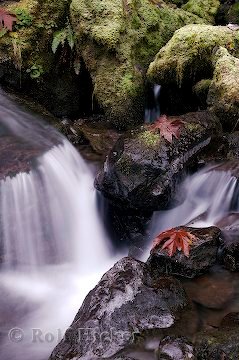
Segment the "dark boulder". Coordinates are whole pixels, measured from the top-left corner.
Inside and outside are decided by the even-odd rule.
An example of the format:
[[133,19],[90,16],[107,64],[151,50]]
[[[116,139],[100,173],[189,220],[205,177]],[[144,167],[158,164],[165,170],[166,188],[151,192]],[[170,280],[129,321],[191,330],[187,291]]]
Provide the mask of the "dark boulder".
[[138,261],[131,258],[123,258],[111,269],[104,275],[98,285],[89,293],[74,320],[71,326],[67,331],[64,338],[53,352],[50,358],[51,360],[70,359],[96,359],[117,357],[118,353],[125,355],[121,351],[139,340],[141,336],[147,334],[147,331],[169,329],[179,319],[181,312],[187,305],[187,299],[184,290],[178,281],[169,277],[159,277],[155,283],[149,273],[146,265]]
[[104,167],[96,179],[96,187],[108,198],[112,200],[116,205],[120,206],[125,205],[132,208],[144,211],[152,211],[166,207],[173,194],[177,183],[184,170],[192,164],[203,149],[210,144],[212,139],[220,130],[220,125],[216,117],[207,111],[191,113],[177,117],[171,117],[168,119],[184,121],[184,125],[179,139],[174,138],[172,144],[160,136],[159,132],[143,128],[129,133],[125,136],[120,138],[106,160]]
[[234,214],[233,220],[234,219],[236,219],[234,223],[225,228],[222,233],[221,251],[220,258],[222,263],[225,268],[231,271],[239,271],[239,218],[238,214]]
[[183,229],[193,234],[196,238],[193,242],[191,248],[189,257],[186,257],[183,253],[178,251],[171,257],[168,254],[166,250],[162,250],[158,247],[152,249],[151,254],[147,262],[152,272],[156,274],[172,274],[190,278],[200,275],[208,271],[209,268],[213,266],[216,262],[220,236],[220,231],[217,227],[201,228],[201,229],[181,227]]

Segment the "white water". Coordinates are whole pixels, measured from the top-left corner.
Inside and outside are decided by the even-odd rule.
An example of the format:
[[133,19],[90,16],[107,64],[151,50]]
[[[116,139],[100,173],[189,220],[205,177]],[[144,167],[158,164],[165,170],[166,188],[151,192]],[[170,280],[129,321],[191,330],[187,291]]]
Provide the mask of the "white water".
[[96,285],[103,273],[109,269],[117,259],[112,256],[110,243],[101,223],[97,209],[96,192],[93,185],[94,177],[85,162],[71,144],[56,132],[16,106],[2,93],[0,97],[0,127],[2,132],[21,139],[38,147],[42,147],[42,154],[35,162],[34,167],[29,173],[19,173],[14,177],[8,177],[0,182],[0,218],[1,240],[4,251],[4,264],[0,274],[0,289],[2,293],[0,327],[0,360],[46,360],[66,329],[72,322],[86,294]]
[[152,123],[160,117],[160,105],[159,98],[161,90],[161,85],[154,84],[152,91],[148,95],[148,103],[146,104],[145,113],[145,123]]
[[[232,211],[231,206],[235,195],[237,180],[229,171],[218,171],[216,167],[210,167],[202,170],[186,179],[178,190],[179,195],[184,194],[184,198],[181,205],[175,207],[167,211],[163,211],[155,212],[151,222],[150,228],[151,238],[153,238],[162,231],[181,225],[189,225],[195,227],[205,227],[214,225]],[[232,210],[235,212],[239,212],[239,200],[235,209]]]

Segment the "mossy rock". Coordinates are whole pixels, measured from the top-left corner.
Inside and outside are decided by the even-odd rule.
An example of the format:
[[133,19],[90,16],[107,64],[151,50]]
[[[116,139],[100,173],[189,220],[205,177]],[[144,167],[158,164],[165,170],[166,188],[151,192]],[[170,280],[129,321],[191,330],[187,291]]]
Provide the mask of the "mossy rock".
[[201,110],[205,110],[207,107],[207,100],[209,89],[211,84],[211,80],[209,79],[201,79],[193,88],[193,92],[196,96],[198,99],[199,106]]
[[220,1],[218,0],[189,0],[186,4],[182,6],[183,9],[192,13],[196,15],[213,23],[214,21],[220,5]]
[[114,0],[73,0],[71,4],[71,17],[78,44],[78,57],[82,56],[94,82],[94,95],[110,121],[120,127],[126,127],[143,121],[144,104],[144,78],[148,66],[160,48],[166,44],[176,30],[187,24],[194,23],[204,23],[204,20],[193,14],[161,1],[137,0],[126,0],[122,1]]
[[10,64],[13,64],[20,71],[24,71],[29,70],[29,75],[31,75],[31,71],[37,68],[42,69],[41,74],[49,73],[52,69],[54,58],[53,54],[51,50],[51,46],[53,35],[57,28],[62,26],[66,20],[66,15],[70,0],[49,0],[45,1],[41,0],[21,0],[17,2],[11,2],[11,4],[4,7],[10,12],[15,13],[20,10],[24,11],[25,15],[31,18],[31,24],[24,26],[18,26],[13,32],[9,32],[0,38],[0,64],[8,60]]
[[221,48],[214,54],[213,59],[215,64],[215,68],[213,78],[209,90],[207,101],[210,110],[214,112],[218,117],[226,130],[239,130],[239,74],[239,59],[229,54],[229,52],[225,48]]
[[186,82],[192,85],[205,78],[211,78],[213,74],[213,51],[216,47],[223,46],[230,50],[233,53],[239,54],[239,32],[230,30],[229,27],[205,25],[188,25],[176,31],[174,35],[167,45],[160,50],[155,59],[149,66],[148,75],[149,79],[163,85],[177,84],[178,87],[184,86]]
[[[11,88],[24,94],[31,96],[46,107],[57,116],[70,116],[78,113],[78,97],[79,92],[78,87],[79,79],[76,87],[75,78],[76,76],[71,65],[72,54],[67,47],[62,48],[54,55],[52,49],[52,43],[55,31],[65,28],[69,12],[70,0],[20,0],[4,6],[12,13],[20,13],[23,21],[19,24],[14,25],[12,32],[7,32],[4,36],[0,37],[0,81],[2,86],[6,85]],[[64,65],[61,64],[64,57]]]

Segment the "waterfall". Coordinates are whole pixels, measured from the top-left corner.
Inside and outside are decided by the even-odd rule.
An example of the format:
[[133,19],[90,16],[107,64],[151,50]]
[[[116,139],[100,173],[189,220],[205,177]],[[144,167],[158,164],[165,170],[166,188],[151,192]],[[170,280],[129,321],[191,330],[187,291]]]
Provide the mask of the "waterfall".
[[113,264],[117,259],[112,256],[111,246],[100,220],[97,208],[96,192],[94,188],[94,177],[89,167],[71,144],[53,128],[37,117],[15,104],[4,92],[0,92],[0,142],[2,150],[0,154],[0,253],[2,257],[0,276],[0,288],[4,299],[0,300],[1,307],[0,330],[0,351],[2,360],[46,360],[56,344],[61,340],[65,330],[71,323],[85,296],[95,285],[100,278]]
[[150,87],[149,85],[148,92],[146,95],[145,114],[145,123],[152,123],[160,117],[160,104],[159,99],[161,91],[161,86],[157,84],[152,85]]
[[224,170],[215,166],[206,168],[193,175],[188,177],[182,184],[178,190],[178,196],[185,195],[180,205],[166,211],[155,212],[152,219],[150,227],[150,231],[152,238],[161,232],[167,229],[182,225],[189,225],[195,227],[205,227],[215,225],[231,211],[239,212],[239,200],[232,207],[238,192],[237,179],[229,170],[222,171]]

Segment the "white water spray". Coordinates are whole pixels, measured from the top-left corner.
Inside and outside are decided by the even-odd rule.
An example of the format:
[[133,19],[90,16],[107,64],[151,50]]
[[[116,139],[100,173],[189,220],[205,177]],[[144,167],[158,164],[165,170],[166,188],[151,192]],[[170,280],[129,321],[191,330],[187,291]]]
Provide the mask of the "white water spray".
[[[163,211],[155,212],[150,225],[152,237],[167,229],[182,225],[189,225],[195,227],[205,227],[214,225],[230,212],[232,202],[234,198],[237,185],[237,179],[232,175],[230,171],[223,171],[219,170],[215,167],[211,167],[202,170],[186,179],[178,190],[178,194],[185,194],[182,204],[167,211]],[[239,203],[234,211],[239,212]]]
[[[0,222],[3,263],[0,275],[0,289],[8,303],[3,303],[0,324],[0,346],[1,360],[46,360],[66,329],[71,323],[85,296],[100,278],[102,274],[110,268],[117,259],[112,258],[111,247],[101,223],[97,209],[96,192],[93,185],[94,177],[85,162],[71,144],[53,129],[17,107],[1,92],[0,99],[0,128],[2,136],[10,136],[18,141],[29,143],[41,152],[28,172],[19,172],[13,177],[8,176],[0,181]],[[15,334],[10,328],[20,328]]]

